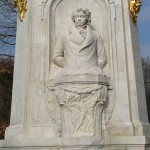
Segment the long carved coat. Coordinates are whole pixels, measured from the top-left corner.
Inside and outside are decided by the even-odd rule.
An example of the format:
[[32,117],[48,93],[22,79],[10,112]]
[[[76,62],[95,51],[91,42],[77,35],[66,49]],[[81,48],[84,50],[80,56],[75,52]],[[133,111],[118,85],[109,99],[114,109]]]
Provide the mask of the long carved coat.
[[57,40],[53,56],[53,62],[57,65],[63,68],[62,72],[64,75],[83,74],[91,74],[104,75],[102,70],[104,66],[105,66],[107,62],[105,50],[102,39],[101,35],[96,33],[96,31],[89,26],[87,26],[87,36],[85,40],[79,33],[75,27],[74,26],[67,32],[62,34]]

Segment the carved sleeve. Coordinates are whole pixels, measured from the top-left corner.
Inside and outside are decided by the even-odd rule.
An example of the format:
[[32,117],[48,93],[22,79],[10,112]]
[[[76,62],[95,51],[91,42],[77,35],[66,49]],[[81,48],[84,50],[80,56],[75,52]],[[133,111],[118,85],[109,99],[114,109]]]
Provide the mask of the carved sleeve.
[[57,39],[56,43],[53,55],[53,63],[62,68],[64,67],[64,50],[63,37],[61,36]]
[[98,65],[99,65],[101,69],[103,69],[107,63],[107,58],[104,45],[101,35],[98,35],[97,38],[97,49],[98,61]]

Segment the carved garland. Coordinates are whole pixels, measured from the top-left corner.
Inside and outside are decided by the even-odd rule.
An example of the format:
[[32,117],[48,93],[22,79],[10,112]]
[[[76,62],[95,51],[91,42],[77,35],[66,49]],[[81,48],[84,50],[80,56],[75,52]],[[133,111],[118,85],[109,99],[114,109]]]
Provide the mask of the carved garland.
[[137,14],[139,13],[141,5],[141,0],[129,0],[130,4],[130,12],[132,19],[133,23],[135,23],[136,25],[137,19]]
[[18,10],[18,14],[20,21],[24,21],[23,20],[25,16],[25,14],[27,10],[27,0],[14,0],[14,5]]

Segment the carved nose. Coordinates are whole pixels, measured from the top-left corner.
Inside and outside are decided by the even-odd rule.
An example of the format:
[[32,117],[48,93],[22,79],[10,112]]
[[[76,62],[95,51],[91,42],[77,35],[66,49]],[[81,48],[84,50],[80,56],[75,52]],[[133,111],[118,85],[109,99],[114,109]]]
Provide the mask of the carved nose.
[[81,17],[78,17],[78,21],[81,21]]

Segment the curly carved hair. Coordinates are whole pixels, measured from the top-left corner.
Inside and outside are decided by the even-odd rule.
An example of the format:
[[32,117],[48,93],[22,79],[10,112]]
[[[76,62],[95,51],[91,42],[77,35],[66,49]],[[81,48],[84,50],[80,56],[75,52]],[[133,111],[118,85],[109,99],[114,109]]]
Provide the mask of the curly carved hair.
[[71,17],[73,22],[75,22],[75,17],[79,11],[80,12],[81,12],[85,14],[89,25],[91,22],[91,13],[88,9],[78,8],[77,10],[73,12]]

